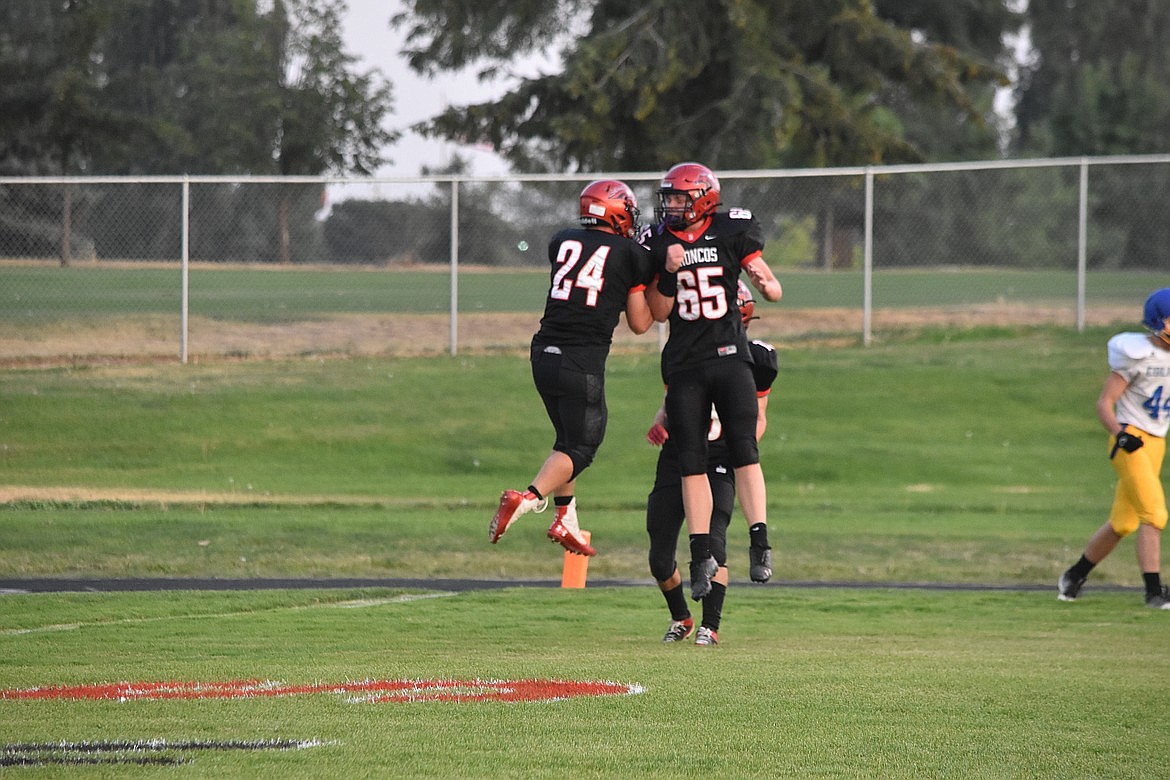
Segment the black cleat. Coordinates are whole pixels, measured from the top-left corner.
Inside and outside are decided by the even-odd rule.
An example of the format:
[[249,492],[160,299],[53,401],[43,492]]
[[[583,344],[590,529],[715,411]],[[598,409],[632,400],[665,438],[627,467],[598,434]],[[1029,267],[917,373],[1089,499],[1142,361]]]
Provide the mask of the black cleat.
[[713,556],[704,560],[690,562],[690,579],[692,600],[699,601],[711,592],[711,579],[718,570],[719,566],[716,560]]
[[1063,601],[1075,601],[1086,581],[1086,578],[1074,579],[1069,571],[1065,571],[1061,576],[1058,582],[1058,600]]
[[771,548],[760,548],[752,546],[749,550],[750,569],[749,570],[750,579],[754,582],[759,583],[764,583],[768,582],[772,575],[772,553]]

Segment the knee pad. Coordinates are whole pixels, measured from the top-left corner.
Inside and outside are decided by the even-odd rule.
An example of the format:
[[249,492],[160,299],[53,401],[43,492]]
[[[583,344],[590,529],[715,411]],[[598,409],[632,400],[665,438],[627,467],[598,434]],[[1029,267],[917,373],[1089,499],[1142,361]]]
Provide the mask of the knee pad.
[[670,578],[677,567],[676,561],[673,554],[673,550],[668,551],[662,550],[656,550],[652,545],[649,556],[649,566],[651,574],[657,582],[663,582]]
[[707,454],[705,446],[702,452],[679,451],[678,457],[679,473],[683,476],[693,476],[707,473]]
[[759,458],[758,444],[754,436],[744,436],[727,440],[730,461],[733,468],[737,468],[758,463]]
[[1156,512],[1148,518],[1143,518],[1142,522],[1150,525],[1160,530],[1164,530],[1167,524],[1169,518],[1166,510],[1162,509],[1161,511]]
[[1163,508],[1157,510],[1144,517],[1136,510],[1131,508],[1125,511],[1119,511],[1116,507],[1109,517],[1110,526],[1118,536],[1124,538],[1135,532],[1141,524],[1149,525],[1160,530],[1164,530],[1167,524],[1168,518],[1167,510]]
[[1123,516],[1112,514],[1109,519],[1110,527],[1119,537],[1124,538],[1135,532],[1140,524],[1135,514],[1127,514]]
[[581,473],[591,464],[595,457],[598,447],[593,445],[586,445],[582,444],[560,450],[569,457],[573,465],[573,470],[570,481],[576,478]]
[[656,489],[648,496],[647,507],[646,528],[649,538],[649,548],[648,561],[651,574],[660,583],[670,578],[676,567],[676,550],[683,517],[680,491],[675,485],[672,489]]

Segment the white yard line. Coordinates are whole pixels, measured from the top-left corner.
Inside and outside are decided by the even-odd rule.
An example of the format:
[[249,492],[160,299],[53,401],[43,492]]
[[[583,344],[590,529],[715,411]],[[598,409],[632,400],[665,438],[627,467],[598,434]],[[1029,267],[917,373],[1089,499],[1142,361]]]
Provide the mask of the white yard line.
[[16,636],[77,630],[84,628],[144,624],[175,620],[240,617],[265,613],[335,608],[350,609],[365,608],[404,603],[428,599],[456,596],[458,592],[436,592],[420,594],[402,594],[397,596],[374,599],[360,599],[331,603],[286,606],[257,610],[221,613],[174,615],[139,618],[128,618],[108,621],[53,624],[41,626],[22,628],[0,629],[0,636]]

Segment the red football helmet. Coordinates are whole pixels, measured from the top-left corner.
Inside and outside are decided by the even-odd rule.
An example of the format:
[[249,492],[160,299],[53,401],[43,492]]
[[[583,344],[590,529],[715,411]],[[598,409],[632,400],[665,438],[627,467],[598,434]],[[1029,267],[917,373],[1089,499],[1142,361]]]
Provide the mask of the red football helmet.
[[629,238],[634,238],[638,230],[638,218],[640,214],[633,191],[623,182],[611,179],[592,182],[583,189],[580,196],[580,224],[586,227],[605,226],[617,234]]
[[744,326],[746,328],[750,320],[758,318],[754,316],[754,300],[750,288],[742,279],[738,281],[737,294],[737,305],[740,311]]
[[[659,204],[655,215],[664,221],[668,227],[678,229],[684,228],[701,220],[714,213],[720,202],[720,185],[718,180],[710,169],[698,163],[681,163],[672,167],[665,175],[658,191]],[[686,194],[688,201],[686,206],[667,208],[666,195]]]

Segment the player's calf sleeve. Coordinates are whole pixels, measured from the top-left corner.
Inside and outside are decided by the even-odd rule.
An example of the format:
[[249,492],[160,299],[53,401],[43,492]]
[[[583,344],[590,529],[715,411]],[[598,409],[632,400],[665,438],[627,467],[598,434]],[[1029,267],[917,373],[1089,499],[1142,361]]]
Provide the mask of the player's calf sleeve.
[[727,590],[726,586],[713,581],[710,593],[702,599],[702,625],[716,631],[720,628],[721,613]]
[[669,591],[663,591],[663,595],[671,615],[671,620],[683,620],[691,615],[686,600],[681,582],[678,585]]
[[710,534],[690,534],[690,541],[691,561],[701,561],[712,557]]

